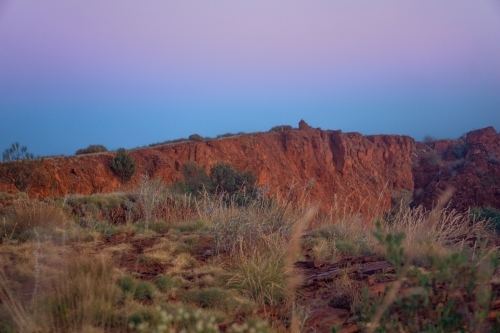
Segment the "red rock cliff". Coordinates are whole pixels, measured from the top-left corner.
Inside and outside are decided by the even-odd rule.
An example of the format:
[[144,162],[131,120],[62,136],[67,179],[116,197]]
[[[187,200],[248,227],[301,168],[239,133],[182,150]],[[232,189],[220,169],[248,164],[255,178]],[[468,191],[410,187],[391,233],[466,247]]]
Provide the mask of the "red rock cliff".
[[[88,194],[126,190],[130,190],[137,182],[141,174],[146,173],[152,176],[161,176],[168,184],[182,180],[181,166],[190,160],[209,169],[211,165],[221,161],[227,162],[240,170],[253,170],[257,177],[259,185],[271,185],[271,190],[284,191],[292,184],[303,185],[311,181],[315,182],[310,192],[313,200],[320,200],[323,211],[335,206],[340,210],[359,212],[368,217],[372,217],[391,208],[391,196],[398,191],[412,191],[414,187],[411,165],[411,159],[415,151],[415,142],[411,137],[386,135],[364,136],[358,133],[343,133],[339,131],[325,131],[318,129],[312,129],[304,123],[300,125],[300,130],[292,130],[270,133],[258,133],[200,142],[186,142],[130,151],[137,164],[137,170],[131,181],[124,187],[109,167],[114,154],[106,153],[47,159],[42,163],[47,179],[31,185],[28,191],[31,197],[63,196],[67,194]],[[0,191],[14,191],[12,187],[1,184]],[[5,165],[0,164],[0,172]]]
[[444,140],[436,142],[429,147],[421,143],[417,144],[417,151],[420,159],[414,168],[415,189],[414,194],[414,205],[423,205],[430,209],[445,188],[450,187],[455,189],[450,206],[462,211],[474,206],[483,207],[490,206],[500,209],[500,135],[492,126],[482,129],[468,132],[464,139],[455,141],[451,140]]

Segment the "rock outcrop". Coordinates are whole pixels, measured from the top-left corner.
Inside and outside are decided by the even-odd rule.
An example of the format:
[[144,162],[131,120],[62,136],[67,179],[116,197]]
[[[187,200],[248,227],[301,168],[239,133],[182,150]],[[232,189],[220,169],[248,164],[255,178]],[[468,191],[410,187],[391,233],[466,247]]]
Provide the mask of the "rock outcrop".
[[[385,135],[363,136],[361,134],[311,128],[305,121],[301,121],[298,128],[276,132],[248,134],[204,141],[188,141],[132,150],[132,155],[137,164],[136,175],[127,183],[123,184],[110,168],[114,153],[103,153],[54,158],[46,158],[43,162],[43,179],[35,179],[28,188],[29,196],[38,198],[81,194],[107,193],[117,191],[133,191],[142,173],[153,177],[160,176],[168,185],[182,180],[182,166],[190,160],[209,170],[215,163],[226,162],[237,168],[245,171],[252,170],[257,177],[259,186],[269,185],[272,192],[286,193],[291,187],[309,186],[311,200],[320,202],[322,211],[362,213],[367,220],[378,216],[404,197],[414,205],[422,205],[431,209],[444,189],[451,187],[456,190],[450,206],[462,210],[475,206],[491,206],[500,209],[500,135],[491,127],[470,132],[460,140],[442,140],[427,144],[416,142],[408,136]],[[13,186],[0,183],[0,192],[18,192]],[[0,163],[0,173],[9,166],[5,163]]]
[[[46,180],[31,184],[28,192],[31,197],[46,197],[131,190],[138,181],[141,174],[147,174],[153,177],[160,176],[167,183],[182,181],[181,167],[189,161],[193,161],[199,166],[209,168],[216,163],[224,161],[241,170],[252,170],[257,177],[259,186],[270,185],[272,191],[286,192],[291,186],[310,186],[311,200],[319,201],[324,212],[333,209],[338,211],[360,213],[367,217],[373,217],[391,208],[391,198],[394,193],[412,191],[414,187],[410,156],[415,153],[415,142],[411,137],[386,135],[364,136],[358,133],[344,133],[337,131],[312,129],[304,121],[298,129],[267,133],[258,133],[200,142],[185,142],[132,150],[131,154],[136,162],[137,170],[129,184],[122,184],[109,167],[113,158],[114,153],[104,153],[57,158],[48,158],[42,163]],[[14,191],[15,189],[2,184],[0,191]],[[0,172],[5,165],[0,164]]]
[[417,144],[418,163],[414,168],[415,189],[414,194],[414,205],[423,205],[429,208],[434,204],[442,191],[449,187],[455,189],[450,206],[462,211],[474,206],[481,207],[491,206],[500,209],[500,135],[492,126],[482,129],[468,132],[462,140],[445,140],[436,142],[432,148],[423,144]]

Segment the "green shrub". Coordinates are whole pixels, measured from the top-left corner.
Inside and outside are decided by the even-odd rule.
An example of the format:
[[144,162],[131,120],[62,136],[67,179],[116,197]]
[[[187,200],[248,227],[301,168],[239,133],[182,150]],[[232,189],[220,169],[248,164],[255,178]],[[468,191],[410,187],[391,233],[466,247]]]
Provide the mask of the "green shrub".
[[149,228],[159,234],[164,234],[168,232],[170,228],[169,224],[167,222],[163,221],[154,221],[149,223]]
[[432,165],[440,165],[442,162],[442,158],[440,154],[434,151],[432,151],[428,156],[428,163]]
[[189,136],[189,140],[194,141],[199,141],[197,142],[204,141],[204,138],[201,136],[197,134],[193,134]]
[[204,222],[199,220],[195,222],[189,222],[178,224],[172,227],[177,230],[178,230],[182,233],[190,233],[195,232],[199,230],[205,226],[205,224],[203,223]]
[[355,255],[359,254],[359,252],[358,248],[355,243],[354,243],[350,241],[342,241],[340,240],[335,242],[335,246],[338,251],[343,254],[351,255]]
[[495,231],[500,232],[500,210],[496,209],[492,207],[476,207],[472,209],[471,209],[470,213],[474,218],[476,220],[485,220],[489,221],[491,226]]
[[136,286],[134,293],[134,299],[139,300],[152,300],[154,295],[155,287],[156,286],[152,283],[147,281],[139,281]]
[[187,303],[194,303],[199,306],[203,308],[217,309],[224,310],[229,310],[236,305],[234,300],[228,291],[218,288],[208,288],[210,289],[196,290],[192,290],[188,291],[183,295],[182,300]]
[[[479,249],[474,263],[468,262],[464,253],[453,253],[444,255],[434,254],[429,258],[431,263],[429,269],[425,270],[415,266],[411,266],[406,258],[402,245],[405,237],[403,233],[387,233],[377,221],[377,230],[374,235],[382,247],[386,249],[388,262],[392,264],[395,269],[398,280],[387,288],[384,299],[376,298],[370,300],[366,289],[361,310],[361,317],[366,326],[368,332],[463,332],[490,331],[493,327],[485,320],[487,315],[494,305],[495,294],[492,290],[491,279],[499,265],[498,250],[489,251],[483,247]],[[401,291],[404,282],[405,292]]]
[[467,147],[465,142],[463,142],[456,144],[453,148],[453,153],[456,159],[461,159],[466,157],[467,153]]
[[120,288],[124,294],[133,294],[135,291],[137,283],[136,279],[129,275],[125,275],[125,276],[117,280],[117,284]]
[[116,157],[113,159],[111,167],[114,172],[120,177],[122,181],[128,181],[132,177],[136,170],[136,166],[135,162],[130,154],[124,148],[120,148],[117,152]]
[[198,167],[195,162],[190,161],[183,165],[182,170],[182,174],[185,182],[181,186],[184,192],[190,194],[198,195],[206,191],[210,193],[214,186],[210,178],[207,174],[204,167]]
[[164,275],[160,275],[156,278],[155,283],[156,287],[162,292],[168,291],[169,289],[178,288],[181,286],[182,282],[181,280]]
[[175,185],[186,193],[200,196],[205,193],[214,194],[226,194],[228,200],[233,200],[240,206],[245,204],[255,197],[255,190],[256,178],[252,171],[243,172],[233,169],[231,165],[227,163],[220,162],[212,166],[208,176],[204,167],[198,167],[195,162],[190,161],[183,165],[182,171],[184,182]]
[[269,132],[281,132],[289,130],[292,130],[292,126],[288,125],[277,125],[279,126],[275,126],[270,129]]
[[212,192],[215,194],[227,194],[230,198],[235,200],[236,204],[243,205],[255,197],[255,186],[257,179],[252,171],[243,172],[238,170],[233,169],[231,165],[226,163],[220,162],[211,167],[210,176],[213,184],[213,188]]
[[31,184],[35,181],[43,182],[47,177],[44,169],[43,168],[43,159],[36,158],[33,154],[28,152],[26,146],[20,146],[18,142],[14,142],[9,149],[8,147],[2,154],[3,162],[7,163],[0,163],[0,181],[6,184],[15,186],[18,191],[22,192],[26,192]]
[[98,144],[99,145],[90,145],[86,148],[82,149],[78,149],[75,153],[75,155],[88,154],[95,153],[106,152],[108,151],[106,147],[102,145]]
[[488,156],[488,162],[495,165],[500,165],[500,159],[496,154],[490,153]]
[[428,145],[429,145],[433,144],[436,140],[436,138],[432,136],[428,135],[425,135],[423,139],[423,142]]

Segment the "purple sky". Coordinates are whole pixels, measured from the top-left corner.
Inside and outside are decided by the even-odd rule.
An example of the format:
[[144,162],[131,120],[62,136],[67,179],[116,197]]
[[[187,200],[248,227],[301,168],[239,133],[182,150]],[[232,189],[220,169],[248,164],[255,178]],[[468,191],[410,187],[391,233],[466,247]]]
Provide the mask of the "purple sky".
[[420,140],[427,134],[440,138],[456,138],[467,131],[492,125],[500,131],[500,0],[330,1],[260,0],[222,1],[118,1],[100,0],[72,1],[58,0],[28,1],[0,0],[0,151],[16,140],[37,155],[70,154],[91,144],[102,144],[112,150],[120,147],[131,148],[197,134],[208,137],[226,133],[266,131],[274,125],[287,124],[297,126],[299,119],[305,119],[311,126],[372,134],[406,134]]

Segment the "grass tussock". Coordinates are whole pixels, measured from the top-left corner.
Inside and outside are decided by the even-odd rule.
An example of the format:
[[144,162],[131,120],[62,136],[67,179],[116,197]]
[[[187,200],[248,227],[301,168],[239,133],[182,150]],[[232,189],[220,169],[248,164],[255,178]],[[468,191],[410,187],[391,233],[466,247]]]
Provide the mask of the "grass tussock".
[[56,332],[82,332],[84,328],[106,329],[111,327],[115,324],[116,316],[116,306],[119,300],[120,293],[114,282],[114,270],[108,258],[101,256],[90,258],[86,256],[79,256],[71,260],[64,269],[60,276],[54,280],[41,298],[42,303],[39,307],[40,315],[43,320],[43,326],[47,331]]
[[3,220],[2,226],[4,237],[12,238],[15,235],[19,236],[20,234],[31,231],[35,229],[52,228],[63,228],[67,221],[67,217],[61,208],[51,204],[35,200],[20,200],[15,202],[9,208],[6,215]]
[[283,304],[289,297],[289,290],[287,290],[287,282],[288,270],[284,263],[284,252],[274,253],[262,252],[255,250],[250,255],[242,253],[238,259],[239,264],[234,267],[232,271],[232,275],[227,284],[228,287],[236,290],[249,299],[253,300],[257,304],[262,306],[266,305],[275,306]]
[[408,209],[400,210],[387,224],[388,232],[404,234],[402,246],[408,257],[421,264],[428,265],[429,263],[428,257],[437,252],[443,254],[449,254],[457,251],[468,250],[468,242],[488,238],[488,225],[487,221],[471,219],[469,213],[461,213],[455,210],[451,210],[446,207],[429,211],[420,206],[414,209]]
[[[376,229],[358,213],[319,215],[307,196],[308,187],[290,189],[287,195],[244,201],[244,205],[222,194],[203,198],[190,205],[199,213],[188,219],[186,215],[175,222],[161,216],[162,202],[149,210],[150,221],[146,221],[138,202],[139,221],[116,224],[118,217],[100,213],[106,210],[120,212],[134,198],[97,196],[80,200],[79,207],[98,207],[97,213],[68,218],[59,206],[48,202],[15,202],[0,219],[3,237],[13,239],[23,233],[37,236],[25,238],[23,242],[4,242],[0,244],[0,260],[4,270],[0,276],[0,332],[166,332],[170,331],[239,332],[306,331],[309,314],[314,315],[316,307],[328,306],[347,310],[366,330],[395,331],[400,325],[408,331],[426,331],[426,317],[433,316],[434,324],[453,328],[457,327],[440,320],[452,313],[452,319],[469,328],[482,328],[494,294],[490,282],[496,273],[495,250],[482,241],[491,233],[487,222],[471,219],[468,214],[447,209],[442,203],[433,211],[401,209],[380,219]],[[390,280],[393,287],[383,298],[367,299],[363,290],[366,284],[359,272],[363,262],[359,256],[384,257],[393,269],[380,275],[381,282]],[[301,287],[311,281],[308,269],[332,271],[328,284],[311,293]],[[452,304],[457,304],[473,318],[474,325],[463,322]],[[321,298],[309,303],[304,297],[321,291],[328,292],[328,299]],[[445,308],[432,312],[418,312],[441,302]],[[269,318],[270,327],[257,319],[253,315]],[[418,318],[416,325],[407,318]]]
[[195,204],[201,220],[210,226],[210,232],[214,239],[214,252],[218,254],[237,254],[241,251],[251,253],[252,249],[266,247],[266,239],[262,236],[273,235],[285,240],[289,235],[295,222],[307,209],[308,186],[300,187],[291,186],[286,195],[282,196],[277,195],[270,199],[261,199],[249,201],[243,206],[237,203],[235,197],[229,197],[225,194],[210,196],[206,195]]

